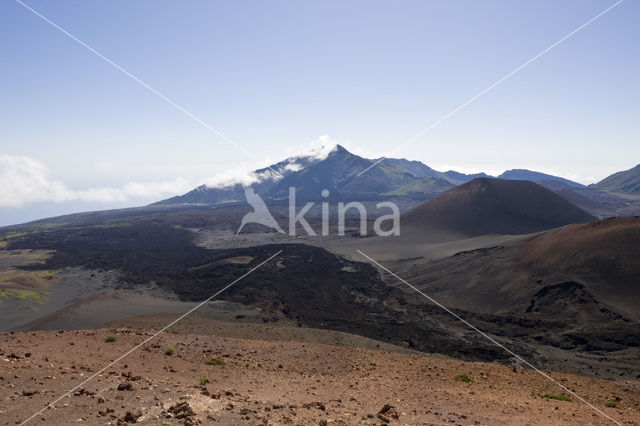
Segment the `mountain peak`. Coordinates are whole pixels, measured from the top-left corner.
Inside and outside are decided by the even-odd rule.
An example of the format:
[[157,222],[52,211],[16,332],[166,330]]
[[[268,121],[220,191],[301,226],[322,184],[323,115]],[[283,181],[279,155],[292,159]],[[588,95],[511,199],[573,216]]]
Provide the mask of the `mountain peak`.
[[337,151],[348,152],[345,148],[338,144],[334,143],[330,141],[320,138],[315,142],[313,143],[309,149],[299,154],[292,157],[292,159],[296,159],[303,158],[311,160],[320,161],[324,160],[331,154]]
[[335,144],[331,149],[329,152],[329,155],[343,155],[347,154],[349,155],[353,155],[353,154],[340,144]]

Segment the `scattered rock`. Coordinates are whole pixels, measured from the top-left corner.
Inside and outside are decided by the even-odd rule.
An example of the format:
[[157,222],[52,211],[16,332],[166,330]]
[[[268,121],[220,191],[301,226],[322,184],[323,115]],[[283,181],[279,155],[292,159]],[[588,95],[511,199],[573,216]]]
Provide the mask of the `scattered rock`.
[[99,415],[104,417],[105,416],[109,414],[109,413],[113,413],[115,410],[111,408],[107,408],[104,410],[99,410],[98,413]]
[[138,418],[142,417],[142,412],[139,410],[137,410],[134,412],[127,411],[124,417],[123,418],[124,421],[130,423],[136,423]]
[[378,414],[379,418],[384,421],[381,417],[388,417],[392,418],[396,420],[399,419],[399,414],[395,407],[389,404],[385,404],[381,409]]
[[303,404],[302,407],[307,409],[316,408],[320,410],[325,411],[326,409],[325,405],[323,403],[319,402],[313,402],[311,403]]
[[120,383],[117,388],[118,391],[133,391],[133,385],[130,383],[126,383]]
[[188,425],[194,425],[200,423],[196,418],[196,414],[191,407],[185,400],[172,406],[166,412],[172,417],[179,420],[182,420],[183,424]]

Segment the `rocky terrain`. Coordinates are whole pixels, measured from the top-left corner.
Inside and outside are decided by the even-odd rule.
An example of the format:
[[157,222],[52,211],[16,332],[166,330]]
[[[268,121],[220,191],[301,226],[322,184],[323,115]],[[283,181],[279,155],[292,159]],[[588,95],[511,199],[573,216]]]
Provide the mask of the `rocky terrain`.
[[[129,325],[80,331],[47,331],[0,334],[0,417],[2,424],[17,424],[46,407],[31,423],[64,424],[231,424],[530,424],[549,425],[572,424],[612,424],[608,416],[625,425],[640,424],[640,382],[631,380],[607,381],[551,372],[551,377],[592,404],[593,409],[535,371],[489,363],[471,363],[436,358],[400,350],[395,352],[371,348],[288,341],[242,340],[211,334],[215,328],[211,322],[195,318],[187,319],[86,383],[80,384],[113,360],[150,336],[167,318],[130,319]],[[53,404],[49,404],[71,389],[72,393]]]

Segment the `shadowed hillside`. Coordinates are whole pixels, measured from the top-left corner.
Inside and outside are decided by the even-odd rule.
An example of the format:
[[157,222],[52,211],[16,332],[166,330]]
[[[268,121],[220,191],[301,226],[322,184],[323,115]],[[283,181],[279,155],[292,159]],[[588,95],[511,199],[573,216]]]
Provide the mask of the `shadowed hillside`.
[[[640,334],[638,327],[640,300],[638,289],[640,266],[637,260],[640,254],[640,217],[608,219],[591,223],[569,225],[502,245],[461,252],[449,257],[434,261],[399,261],[389,266],[397,273],[422,291],[449,307],[466,311],[467,319],[473,319],[481,329],[499,335],[508,335],[523,343],[548,345],[568,351],[561,368],[569,368],[570,352],[596,355],[601,351],[608,353],[606,358],[592,358],[598,362],[612,362],[606,368],[613,369],[627,364],[629,368],[624,374],[638,375],[637,367],[640,354]],[[584,363],[585,358],[577,359],[574,366]]]
[[492,233],[507,234],[523,234],[541,231],[573,223],[591,222],[596,218],[546,188],[531,182],[481,178],[455,188],[403,214],[401,222],[403,227],[453,236],[468,237]]
[[546,233],[521,248],[521,265],[533,271],[540,276],[549,274],[578,275],[588,276],[591,288],[598,296],[611,300],[630,314],[638,314],[640,307],[640,263],[638,259],[640,244],[640,217],[626,217],[622,218],[611,218],[592,223],[571,225]]

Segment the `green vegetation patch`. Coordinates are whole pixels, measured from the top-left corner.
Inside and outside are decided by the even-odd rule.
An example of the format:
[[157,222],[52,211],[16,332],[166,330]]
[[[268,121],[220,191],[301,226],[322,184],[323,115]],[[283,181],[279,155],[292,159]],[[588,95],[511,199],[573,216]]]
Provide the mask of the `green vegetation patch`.
[[214,357],[212,357],[205,361],[205,364],[209,365],[220,366],[224,366],[227,364],[226,363],[223,359]]
[[604,402],[604,404],[606,407],[617,408],[619,403],[619,399],[617,398],[613,398],[615,399],[610,399]]
[[548,399],[559,400],[569,402],[573,402],[571,398],[569,396],[562,394],[551,394],[549,393],[541,394],[537,392],[533,391],[531,393],[530,391],[530,396],[538,397]]
[[435,179],[428,177],[416,182],[412,182],[408,184],[389,192],[382,194],[383,195],[407,195],[411,193],[421,192],[436,185]]
[[114,228],[129,227],[133,225],[129,223],[116,222],[118,223],[106,223],[93,225],[91,226],[92,228],[103,229],[110,229]]
[[114,333],[110,333],[105,336],[105,342],[110,342],[108,343],[115,342],[119,339],[119,335]]
[[1,237],[5,240],[7,240],[24,236],[30,234],[27,232],[10,232],[6,234]]
[[16,300],[23,301],[34,304],[39,305],[45,304],[48,300],[50,293],[49,291],[42,291],[26,289],[2,288],[0,290],[0,302],[6,302]]
[[175,347],[172,345],[168,345],[165,349],[165,355],[169,356],[173,355],[175,351]]
[[[30,260],[29,264],[39,263],[43,263],[56,251],[50,250],[42,250],[20,249],[10,250],[4,250],[0,251],[0,258],[5,259],[10,259],[12,258],[17,260],[24,259]],[[9,243],[0,239],[0,249],[7,246]]]
[[460,374],[454,377],[454,380],[459,381],[466,383],[476,383],[476,381],[468,375],[463,373],[464,374]]
[[9,240],[23,236],[28,235],[28,233],[26,232],[10,232],[0,236],[0,249],[6,248],[9,244]]
[[23,285],[25,281],[27,282],[31,282],[35,284],[43,284],[42,280],[50,280],[56,277],[56,271],[52,270],[21,270],[11,269],[0,273],[0,283],[11,281],[18,281]]
[[208,377],[204,376],[205,377],[200,377],[199,380],[200,385],[204,386],[205,385],[209,383],[209,381]]
[[52,270],[35,270],[33,271],[28,271],[32,274],[39,277],[46,278],[52,278],[56,276],[56,271]]

